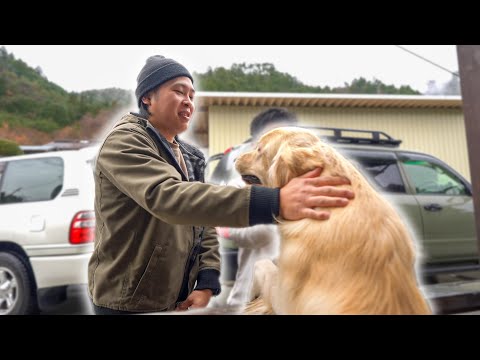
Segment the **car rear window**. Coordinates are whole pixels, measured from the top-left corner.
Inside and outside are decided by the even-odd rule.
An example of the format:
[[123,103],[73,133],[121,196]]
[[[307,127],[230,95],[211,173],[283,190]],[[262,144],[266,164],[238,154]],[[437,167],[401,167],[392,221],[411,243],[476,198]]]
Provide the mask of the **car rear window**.
[[20,160],[12,161],[8,162],[3,172],[2,181],[0,191],[0,204],[41,201],[50,200],[56,197],[60,191],[63,185],[64,164],[62,158],[58,157],[47,157],[43,158]]
[[375,162],[369,158],[370,161],[360,162],[364,170],[368,175],[375,183],[380,190],[391,193],[405,193],[405,187],[401,177],[397,162]]
[[363,153],[358,153],[354,151],[349,151],[344,154],[356,165],[360,172],[370,180],[370,182],[377,190],[389,193],[406,193],[405,185],[400,172],[397,160],[393,155],[387,155],[379,152]]

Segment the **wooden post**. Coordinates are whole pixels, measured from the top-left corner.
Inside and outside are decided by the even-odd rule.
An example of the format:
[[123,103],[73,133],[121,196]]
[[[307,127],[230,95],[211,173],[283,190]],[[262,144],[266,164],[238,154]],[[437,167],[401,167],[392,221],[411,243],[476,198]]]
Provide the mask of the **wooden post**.
[[477,239],[480,248],[480,45],[457,45],[457,51],[461,89],[463,104],[463,109],[467,140],[474,204]]

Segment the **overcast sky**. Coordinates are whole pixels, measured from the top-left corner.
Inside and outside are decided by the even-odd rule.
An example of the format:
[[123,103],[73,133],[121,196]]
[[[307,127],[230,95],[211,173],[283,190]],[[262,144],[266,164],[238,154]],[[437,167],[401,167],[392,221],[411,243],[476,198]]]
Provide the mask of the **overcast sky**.
[[[307,85],[320,86],[339,86],[361,76],[369,80],[378,79],[387,84],[408,85],[422,93],[426,91],[428,80],[435,80],[439,85],[446,82],[452,77],[449,73],[410,54],[393,45],[230,45],[2,45],[11,53],[33,67],[40,66],[48,79],[69,91],[79,91],[115,87],[134,90],[136,83],[136,76],[149,56],[159,54],[175,59],[187,67],[190,71],[204,72],[210,67],[214,68],[220,66],[229,68],[233,63],[273,63],[277,70],[288,73]],[[458,71],[458,65],[455,45],[401,45],[408,49],[452,71]]]

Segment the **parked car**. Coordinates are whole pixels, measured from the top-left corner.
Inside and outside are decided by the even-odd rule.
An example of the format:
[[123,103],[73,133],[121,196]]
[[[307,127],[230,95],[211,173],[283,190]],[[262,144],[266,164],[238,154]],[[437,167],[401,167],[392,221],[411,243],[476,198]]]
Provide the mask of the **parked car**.
[[79,150],[51,152],[0,158],[0,314],[35,314],[43,298],[55,294],[65,294],[66,286],[72,284],[87,284],[87,264],[93,249],[95,219],[93,209],[94,189],[92,164],[97,148],[93,147]]
[[[471,184],[461,175],[447,164],[434,156],[414,151],[401,150],[398,146],[401,142],[382,132],[331,128],[310,128],[323,139],[328,141],[355,164],[360,171],[367,177],[372,185],[379,191],[397,208],[416,239],[420,257],[420,271],[424,277],[431,277],[442,272],[453,272],[479,269],[479,256],[475,230],[474,214]],[[228,149],[222,154],[215,154],[209,158],[210,175],[207,181],[218,184],[227,184],[238,175],[235,169],[234,162],[238,155],[249,149],[252,145],[250,139],[243,143]],[[233,281],[235,277],[237,249],[232,241],[220,238],[223,263],[222,273],[224,281]]]

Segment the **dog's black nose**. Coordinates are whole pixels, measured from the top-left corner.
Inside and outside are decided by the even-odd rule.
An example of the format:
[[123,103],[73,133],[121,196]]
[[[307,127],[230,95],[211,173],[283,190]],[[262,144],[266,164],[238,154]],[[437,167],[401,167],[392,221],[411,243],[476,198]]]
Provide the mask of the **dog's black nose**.
[[261,181],[260,180],[257,176],[251,175],[242,175],[242,180],[246,183],[250,185],[262,185]]

